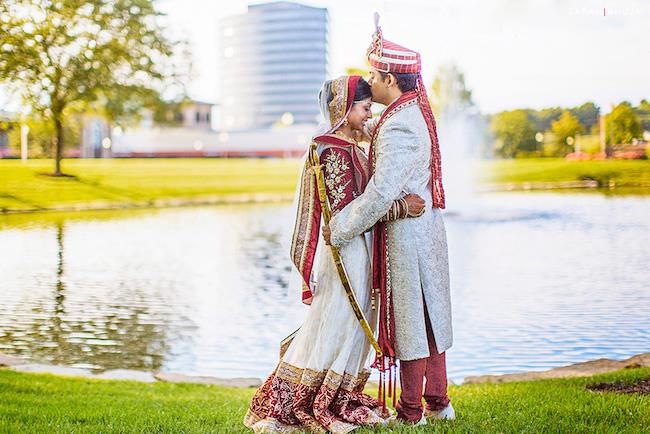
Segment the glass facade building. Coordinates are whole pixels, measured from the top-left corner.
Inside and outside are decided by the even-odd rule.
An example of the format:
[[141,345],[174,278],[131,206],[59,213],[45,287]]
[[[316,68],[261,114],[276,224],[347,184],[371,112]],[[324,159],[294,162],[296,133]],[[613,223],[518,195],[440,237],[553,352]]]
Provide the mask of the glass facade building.
[[232,130],[264,128],[278,124],[288,124],[317,123],[319,113],[317,94],[327,75],[328,42],[328,13],[326,8],[317,8],[289,2],[277,2],[249,6],[246,14],[228,17],[221,20],[219,28],[221,44],[220,62],[221,98],[219,125],[221,130]]

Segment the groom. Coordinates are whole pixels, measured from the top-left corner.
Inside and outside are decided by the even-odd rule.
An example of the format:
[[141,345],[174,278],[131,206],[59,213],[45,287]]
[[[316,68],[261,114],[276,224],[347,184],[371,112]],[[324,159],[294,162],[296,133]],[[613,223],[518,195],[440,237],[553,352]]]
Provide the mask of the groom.
[[[377,122],[368,122],[371,137],[370,164],[373,174],[364,192],[339,212],[322,232],[327,243],[339,247],[374,226],[373,266],[373,288],[380,297],[379,343],[389,365],[400,359],[401,396],[397,405],[397,419],[410,424],[426,424],[426,416],[453,419],[455,415],[447,393],[445,351],[452,346],[451,308],[446,234],[441,212],[445,205],[441,174],[440,155],[435,122],[422,80],[420,54],[383,39],[382,32],[376,22],[377,28],[367,54],[371,69],[370,83],[374,101],[388,106]],[[424,198],[427,204],[425,213],[419,217],[384,223],[378,221],[387,212],[394,200],[408,193],[414,193]],[[427,403],[423,413],[422,397]]]

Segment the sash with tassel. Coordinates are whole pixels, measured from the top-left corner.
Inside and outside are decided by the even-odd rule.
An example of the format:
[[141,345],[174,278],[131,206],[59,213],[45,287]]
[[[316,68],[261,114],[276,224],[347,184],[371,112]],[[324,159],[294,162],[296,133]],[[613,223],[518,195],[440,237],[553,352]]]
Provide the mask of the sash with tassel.
[[[387,249],[387,226],[385,222],[377,222],[374,227],[372,269],[372,284],[373,290],[379,297],[379,327],[378,342],[381,352],[377,352],[373,367],[378,369],[380,374],[378,397],[384,408],[386,407],[386,397],[391,398],[394,407],[396,403],[396,365],[395,340],[395,320],[392,290],[390,282],[389,268],[390,260]],[[417,92],[406,92],[390,105],[386,109],[381,116],[372,135],[369,153],[369,159],[370,177],[374,173],[376,156],[374,149],[374,144],[379,130],[383,123],[393,114],[405,106],[416,102]],[[386,386],[386,376],[388,381]]]

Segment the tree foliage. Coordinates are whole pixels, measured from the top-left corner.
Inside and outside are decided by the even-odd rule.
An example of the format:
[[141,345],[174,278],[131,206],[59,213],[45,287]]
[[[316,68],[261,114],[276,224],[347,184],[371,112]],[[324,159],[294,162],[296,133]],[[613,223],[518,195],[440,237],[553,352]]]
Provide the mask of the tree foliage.
[[[21,149],[21,125],[26,125],[29,129],[29,157],[48,157],[53,155],[56,133],[53,123],[49,119],[45,119],[39,116],[29,116],[16,125],[9,133],[9,146],[12,151],[13,155],[20,155]],[[82,128],[82,118],[81,113],[71,112],[66,113],[66,121],[64,125],[64,135],[69,142],[75,142],[79,141]]]
[[639,118],[640,123],[643,131],[650,131],[650,102],[644,99],[640,103],[638,107],[634,108]]
[[642,129],[637,115],[629,102],[622,102],[616,106],[605,118],[606,140],[607,144],[615,145],[616,144],[627,144],[631,143],[633,139],[641,137],[642,133]]
[[535,123],[535,127],[538,132],[542,132],[550,130],[552,123],[560,118],[562,114],[563,110],[561,107],[551,107],[538,110],[530,110],[530,116],[534,119]]
[[521,109],[501,112],[493,116],[490,127],[492,132],[496,136],[495,153],[503,158],[510,158],[514,157],[519,153],[530,152],[536,150],[535,132],[536,134],[535,124],[528,111]]
[[575,139],[577,134],[583,133],[584,128],[579,119],[568,110],[564,110],[558,120],[552,122],[551,126],[551,130],[555,137],[556,143],[560,151],[565,154],[571,151],[571,146],[566,142],[569,137]]
[[81,103],[99,104],[110,121],[130,116],[146,104],[159,102],[160,91],[179,77],[169,63],[177,45],[165,37],[159,14],[150,0],[1,0],[0,5],[0,81],[20,96],[35,118],[49,119],[55,132],[56,163],[55,174],[61,175],[60,161],[64,144],[64,127],[67,111],[72,105]]
[[600,108],[592,102],[587,102],[577,107],[571,108],[570,112],[577,118],[584,128],[584,131],[587,132],[591,131],[594,126],[598,124],[599,120],[600,112]]

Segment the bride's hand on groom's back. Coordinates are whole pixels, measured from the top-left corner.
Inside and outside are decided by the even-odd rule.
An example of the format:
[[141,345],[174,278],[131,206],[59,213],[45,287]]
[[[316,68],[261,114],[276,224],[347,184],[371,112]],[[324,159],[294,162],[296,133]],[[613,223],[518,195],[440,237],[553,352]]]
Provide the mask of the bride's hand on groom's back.
[[[415,194],[407,194],[404,198],[407,204],[408,212],[408,217],[417,217],[421,216],[424,212],[426,203],[421,197]],[[324,225],[322,229],[322,235],[326,245],[331,245],[331,231],[329,225]]]
[[325,241],[326,245],[331,245],[331,231],[329,227],[329,225],[324,225],[322,231],[322,235]]

